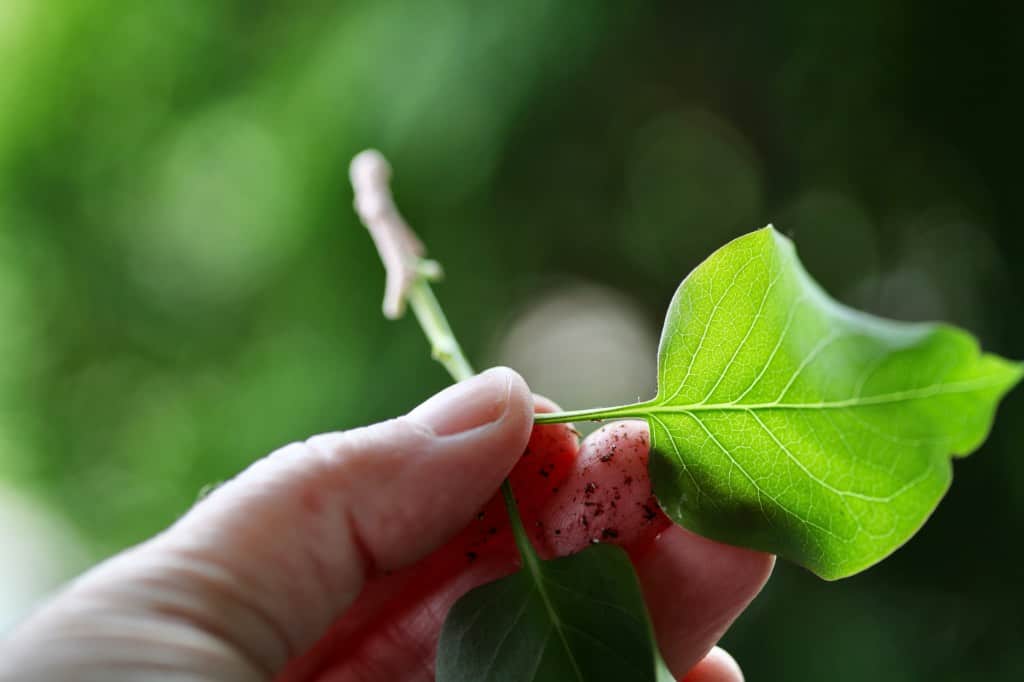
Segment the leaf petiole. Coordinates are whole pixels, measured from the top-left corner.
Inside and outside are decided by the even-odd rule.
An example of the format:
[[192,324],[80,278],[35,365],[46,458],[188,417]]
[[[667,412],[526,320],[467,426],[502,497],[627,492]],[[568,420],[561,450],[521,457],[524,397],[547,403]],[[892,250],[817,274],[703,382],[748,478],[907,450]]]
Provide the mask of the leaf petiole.
[[647,417],[654,401],[647,401],[622,406],[597,408],[539,414],[535,415],[535,424],[550,424],[565,423],[577,421],[602,421],[608,419],[626,419],[631,418],[642,419]]
[[455,381],[461,381],[472,377],[475,373],[464,354],[449,324],[441,306],[425,277],[419,276],[407,292],[406,299],[431,346],[432,357],[442,364]]

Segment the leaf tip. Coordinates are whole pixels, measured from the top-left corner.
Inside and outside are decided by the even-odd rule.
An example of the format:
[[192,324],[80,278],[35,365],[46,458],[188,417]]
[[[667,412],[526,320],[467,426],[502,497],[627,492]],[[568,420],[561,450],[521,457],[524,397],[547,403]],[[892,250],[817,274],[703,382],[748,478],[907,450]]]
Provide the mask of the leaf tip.
[[1000,380],[998,383],[1000,398],[1015,388],[1024,378],[1024,361],[1011,360],[995,354],[985,353],[982,359],[995,366],[997,372]]
[[1024,361],[1008,361],[1011,379],[1009,383],[1011,387],[1016,386],[1024,377]]
[[1024,379],[1024,361],[1018,361],[1005,359],[1001,358],[1005,364],[1005,387],[1002,394],[1004,396],[1016,388]]
[[792,239],[781,231],[772,223],[769,223],[764,227],[750,234],[762,236],[766,241],[771,241],[785,248],[795,252],[795,245]]

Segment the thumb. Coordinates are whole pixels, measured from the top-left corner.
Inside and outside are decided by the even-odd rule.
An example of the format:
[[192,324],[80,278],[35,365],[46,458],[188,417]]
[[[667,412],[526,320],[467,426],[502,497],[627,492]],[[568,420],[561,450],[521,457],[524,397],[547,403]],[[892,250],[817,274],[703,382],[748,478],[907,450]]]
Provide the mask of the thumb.
[[109,608],[156,614],[204,632],[252,669],[270,677],[290,659],[306,651],[357,596],[367,576],[377,571],[396,569],[419,560],[460,530],[494,493],[524,450],[532,425],[532,398],[524,381],[512,371],[499,367],[442,391],[404,417],[364,428],[318,436],[284,448],[258,462],[213,493],[161,536],[98,567],[45,610],[58,617],[62,599],[95,604],[98,594]]

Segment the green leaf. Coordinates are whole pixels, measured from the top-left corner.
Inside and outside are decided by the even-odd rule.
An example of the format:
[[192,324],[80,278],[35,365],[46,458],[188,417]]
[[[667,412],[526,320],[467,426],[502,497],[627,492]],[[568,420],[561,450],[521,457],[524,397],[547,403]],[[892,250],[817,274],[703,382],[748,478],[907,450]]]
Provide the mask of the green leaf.
[[929,516],[951,483],[950,455],[964,456],[980,446],[990,430],[998,402],[1022,377],[1024,365],[981,352],[974,337],[949,325],[901,323],[870,316],[835,302],[812,280],[799,262],[793,244],[770,226],[737,239],[717,251],[684,280],[669,305],[658,356],[658,394],[652,401],[628,406],[539,415],[536,423],[631,417],[647,418],[652,438],[651,474],[657,499],[674,520],[696,532],[721,541],[771,552],[796,561],[828,580],[846,577],[877,563],[909,539]]
[[436,666],[437,682],[560,682],[604,680],[656,681],[656,649],[639,585],[627,555],[618,547],[599,544],[571,557],[541,562],[531,551],[524,558],[525,568],[515,574],[473,590],[457,602],[449,614],[441,633]]
[[833,301],[805,272],[790,241],[770,227],[741,237],[717,251],[684,280],[670,304],[659,350],[657,397],[643,406],[652,433],[652,475],[658,500],[677,522],[709,537],[776,553],[798,562],[827,579],[843,578],[878,562],[910,538],[931,513],[951,483],[950,455],[965,455],[980,446],[989,431],[998,401],[1022,376],[1022,365],[980,352],[976,341],[967,333],[945,325],[898,323],[863,314]]

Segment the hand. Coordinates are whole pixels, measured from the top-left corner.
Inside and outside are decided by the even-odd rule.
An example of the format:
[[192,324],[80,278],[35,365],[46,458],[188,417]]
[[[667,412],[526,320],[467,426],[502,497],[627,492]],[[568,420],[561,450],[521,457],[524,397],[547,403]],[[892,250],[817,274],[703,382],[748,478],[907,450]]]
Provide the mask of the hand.
[[[360,429],[314,437],[272,453],[211,494],[167,531],[101,564],[78,579],[21,625],[0,647],[0,680],[62,680],[115,682],[141,679],[251,682],[276,679],[291,682],[373,682],[379,680],[431,680],[434,645],[448,605],[465,590],[515,569],[515,559],[498,551],[477,561],[447,562],[446,546],[485,505],[517,462],[531,434],[534,403],[524,381],[510,370],[495,369],[445,390],[403,417]],[[714,543],[674,526],[661,533],[642,554],[632,553],[665,659],[676,677],[707,682],[743,679],[733,660],[713,645],[766,581],[774,561],[767,555]]]

